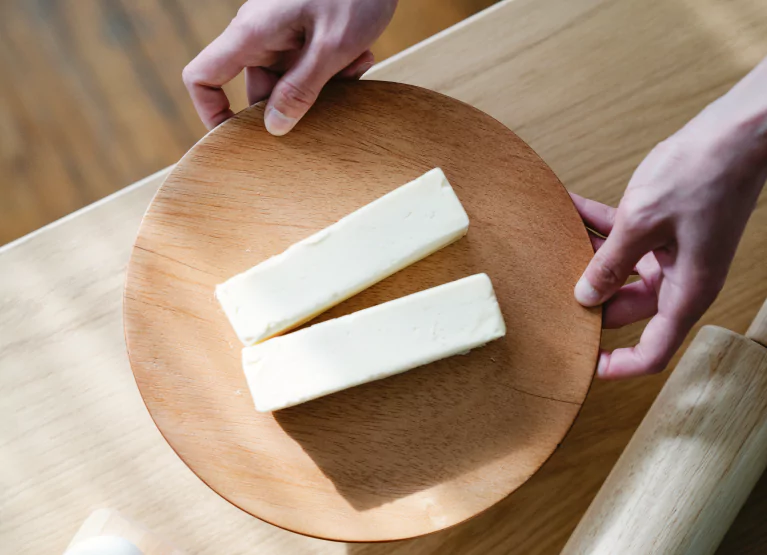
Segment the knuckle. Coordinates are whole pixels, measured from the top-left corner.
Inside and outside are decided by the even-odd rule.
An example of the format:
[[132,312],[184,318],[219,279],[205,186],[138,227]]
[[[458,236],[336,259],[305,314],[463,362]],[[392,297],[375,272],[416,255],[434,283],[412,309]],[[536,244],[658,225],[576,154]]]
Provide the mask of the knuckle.
[[619,287],[623,285],[623,281],[618,273],[614,262],[607,257],[600,249],[594,254],[593,276],[596,283],[600,284],[600,288],[605,289],[611,289]]
[[250,2],[246,2],[241,5],[238,9],[234,19],[241,18],[239,19],[247,18],[250,14],[251,10],[254,4]]
[[250,2],[246,2],[228,24],[226,33],[237,41],[243,45],[252,45],[256,37],[267,35],[269,27],[269,18],[261,14],[254,10]]
[[339,53],[351,52],[358,48],[358,41],[356,37],[346,29],[330,32],[323,34],[318,40],[318,45],[321,51],[327,55]]
[[250,2],[247,2],[240,7],[228,26],[236,30],[249,29],[254,19],[253,6]]
[[281,84],[279,92],[282,102],[293,108],[305,110],[309,108],[317,98],[318,93],[299,86],[286,79]]
[[[661,286],[663,278],[664,277],[663,272],[658,265],[649,272],[643,275],[642,277],[646,282],[648,286],[652,288],[656,295],[656,298]],[[657,299],[656,302],[657,305]]]
[[649,375],[661,373],[666,368],[671,357],[670,354],[663,352],[658,352],[648,355],[644,351],[640,351],[640,359],[644,369],[644,373]]
[[651,227],[647,217],[646,210],[641,206],[628,206],[621,215],[622,224],[625,229],[632,233],[643,233],[650,229]]
[[622,226],[632,234],[646,235],[662,228],[666,219],[666,211],[663,207],[663,199],[659,196],[647,194],[640,189],[632,191],[628,191],[621,202],[616,219],[620,219]]

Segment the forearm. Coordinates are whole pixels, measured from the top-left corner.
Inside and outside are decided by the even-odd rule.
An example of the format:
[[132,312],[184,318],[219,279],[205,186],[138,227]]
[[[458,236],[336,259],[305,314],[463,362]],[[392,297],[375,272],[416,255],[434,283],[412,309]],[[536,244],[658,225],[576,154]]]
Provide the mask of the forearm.
[[[717,126],[722,132],[723,148],[728,148],[733,156],[732,163],[745,164],[751,167],[751,171],[762,173],[767,166],[767,57],[723,96],[709,106],[706,111],[711,113],[713,120],[712,124]],[[759,186],[763,186],[763,181]]]

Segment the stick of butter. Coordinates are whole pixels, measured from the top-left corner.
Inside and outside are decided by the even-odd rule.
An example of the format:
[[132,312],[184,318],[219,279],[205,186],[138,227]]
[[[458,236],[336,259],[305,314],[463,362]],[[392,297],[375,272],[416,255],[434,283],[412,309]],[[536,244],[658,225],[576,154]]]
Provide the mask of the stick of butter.
[[240,340],[246,345],[251,345],[294,328],[348,298],[462,237],[468,230],[468,217],[441,169],[436,168],[350,214],[336,223],[293,245],[283,252],[217,286],[216,295]]
[[328,321],[243,349],[242,358],[247,381],[258,411],[267,412],[281,409],[358,385],[390,376],[452,355],[464,353],[505,335],[505,325],[489,277],[484,273],[465,278]]

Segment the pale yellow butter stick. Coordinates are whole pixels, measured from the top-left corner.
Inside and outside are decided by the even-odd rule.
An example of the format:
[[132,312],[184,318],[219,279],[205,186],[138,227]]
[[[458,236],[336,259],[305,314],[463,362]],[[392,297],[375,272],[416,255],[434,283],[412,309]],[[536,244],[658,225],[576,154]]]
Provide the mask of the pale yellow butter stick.
[[334,224],[291,246],[285,251],[230,279],[216,288],[216,295],[240,340],[247,346],[290,330],[368,287],[457,240],[467,232],[469,221],[466,213],[442,171],[438,167],[350,214]]
[[358,385],[390,376],[453,355],[464,353],[505,335],[505,325],[490,279],[486,274],[478,274],[328,321],[243,349],[242,356],[244,372],[257,410],[264,412],[278,410]]

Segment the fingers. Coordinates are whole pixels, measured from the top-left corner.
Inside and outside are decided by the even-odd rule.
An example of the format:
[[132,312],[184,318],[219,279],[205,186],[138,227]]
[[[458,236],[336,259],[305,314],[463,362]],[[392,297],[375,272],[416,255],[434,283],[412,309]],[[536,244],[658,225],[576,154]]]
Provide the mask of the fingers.
[[587,307],[600,305],[610,298],[622,287],[640,259],[653,248],[650,236],[635,230],[631,230],[617,221],[610,234],[594,256],[575,287],[575,296],[579,303]]
[[210,130],[233,115],[228,98],[221,87],[232,80],[248,65],[259,66],[258,51],[250,43],[254,39],[249,36],[242,26],[230,25],[222,34],[211,43],[193,60],[185,67],[182,77],[196,109],[202,121]]
[[343,79],[360,79],[374,64],[375,59],[373,53],[369,50],[367,50],[340,72],[336,76]]
[[605,305],[603,316],[603,327],[607,329],[619,328],[651,317],[656,314],[658,303],[657,294],[654,288],[644,281],[638,281],[623,286]]
[[611,232],[614,224],[616,209],[607,205],[580,196],[574,193],[570,193],[571,198],[577,209],[581,217],[587,226],[604,236],[608,236]]
[[275,85],[279,81],[279,76],[275,73],[267,69],[260,67],[248,67],[245,71],[247,99],[250,105],[254,104],[268,98]]
[[[262,67],[246,67],[246,86],[248,101],[250,105],[254,104],[268,98],[279,81],[280,77],[278,73]],[[372,52],[367,50],[334,77],[345,79],[358,79],[374,65],[374,56]]]
[[669,362],[676,351],[681,345],[685,337],[692,327],[692,321],[686,318],[675,317],[659,312],[647,325],[637,345],[633,347],[617,349],[611,353],[605,351],[600,354],[597,373],[600,378],[607,379],[620,379],[661,372]]
[[[280,78],[277,73],[268,69],[260,67],[246,67],[246,86],[248,101],[250,106],[269,97],[278,82]],[[358,79],[374,65],[374,56],[372,52],[367,50],[334,77],[344,79]]]
[[[692,327],[714,300],[717,289],[710,284],[695,278],[694,268],[681,267],[679,274],[655,278],[661,283],[649,279],[643,280],[647,287],[657,291],[658,312],[649,322],[645,328],[637,345],[630,348],[618,349],[611,353],[602,353],[598,367],[598,376],[608,379],[619,379],[655,373],[662,371],[679,348]],[[638,288],[633,293],[637,296],[635,306],[637,311],[650,309],[651,293]],[[611,318],[619,319],[622,314],[616,313]],[[643,266],[650,263],[643,260]]]
[[595,252],[599,250],[605,242],[605,238],[612,230],[615,214],[615,209],[611,207],[570,192],[570,196],[580,215],[587,227],[589,239]]
[[653,251],[648,253],[640,259],[636,266],[635,270],[647,284],[653,288],[657,292],[660,288],[663,273],[657,257],[657,252]]
[[265,112],[265,124],[267,129],[271,134],[279,136],[284,135],[289,132],[306,113],[316,100],[322,88],[332,77],[346,66],[346,62],[331,55],[326,55],[316,41],[310,44],[302,53],[298,60],[282,77],[275,86],[269,99]]
[[609,329],[622,327],[651,317],[656,314],[658,306],[658,296],[663,280],[663,273],[654,253],[650,252],[643,256],[637,264],[635,269],[642,280],[622,286],[612,298],[605,303],[603,315],[603,327]]
[[604,237],[600,237],[599,235],[595,235],[589,231],[589,241],[591,241],[591,248],[593,248],[595,253],[606,243]]

